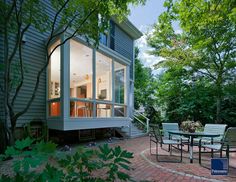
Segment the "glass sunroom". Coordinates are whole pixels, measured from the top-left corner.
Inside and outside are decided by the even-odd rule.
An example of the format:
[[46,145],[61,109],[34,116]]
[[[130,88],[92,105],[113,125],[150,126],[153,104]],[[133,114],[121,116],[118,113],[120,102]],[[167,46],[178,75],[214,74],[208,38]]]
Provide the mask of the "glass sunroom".
[[[131,61],[113,50],[101,44],[98,49],[89,46],[86,42],[79,38],[75,38],[68,41],[63,45],[59,47],[53,52],[48,66],[47,75],[47,120],[49,128],[60,130],[73,130],[99,128],[116,127],[129,126],[129,114],[130,110],[129,105],[130,88],[129,81],[129,68]],[[52,51],[55,46],[65,39],[65,35],[64,35],[53,43],[48,51]]]

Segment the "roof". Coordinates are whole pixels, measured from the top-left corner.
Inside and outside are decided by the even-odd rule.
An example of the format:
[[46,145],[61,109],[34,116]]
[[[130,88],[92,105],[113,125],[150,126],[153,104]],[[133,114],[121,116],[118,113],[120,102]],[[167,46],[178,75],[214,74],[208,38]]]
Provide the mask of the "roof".
[[143,35],[142,32],[137,29],[127,18],[121,22],[118,21],[117,18],[113,17],[112,20],[120,26],[120,28],[122,28],[129,36],[135,40],[140,38]]

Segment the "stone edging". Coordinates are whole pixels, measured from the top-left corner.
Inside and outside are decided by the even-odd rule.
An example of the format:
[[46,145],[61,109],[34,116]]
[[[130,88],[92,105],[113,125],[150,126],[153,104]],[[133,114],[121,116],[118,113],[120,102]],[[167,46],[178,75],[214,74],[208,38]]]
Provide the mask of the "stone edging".
[[159,165],[149,160],[144,154],[147,150],[148,150],[150,149],[146,149],[140,153],[141,157],[145,160],[150,164],[165,171],[180,175],[182,176],[193,177],[194,179],[203,180],[214,182],[221,182],[220,180],[205,178],[207,177],[202,177],[190,174],[188,174],[184,172],[179,172],[175,170],[165,167]]

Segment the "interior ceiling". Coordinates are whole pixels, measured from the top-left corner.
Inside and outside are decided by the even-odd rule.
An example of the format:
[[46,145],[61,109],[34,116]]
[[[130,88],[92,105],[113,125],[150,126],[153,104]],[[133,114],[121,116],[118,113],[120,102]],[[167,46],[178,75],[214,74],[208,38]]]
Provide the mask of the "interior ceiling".
[[[87,76],[91,76],[92,72],[92,49],[85,46],[84,45],[73,40],[71,40],[70,43],[70,75],[71,81],[80,81],[84,80]],[[111,71],[111,67],[112,59],[98,52],[96,52],[96,71],[97,75],[101,75],[105,73],[103,72]],[[60,49],[57,49],[53,54],[51,58],[51,76],[52,80],[57,81],[59,81],[59,73],[58,75],[60,68]],[[123,67],[123,65],[119,64],[115,64],[115,68]]]

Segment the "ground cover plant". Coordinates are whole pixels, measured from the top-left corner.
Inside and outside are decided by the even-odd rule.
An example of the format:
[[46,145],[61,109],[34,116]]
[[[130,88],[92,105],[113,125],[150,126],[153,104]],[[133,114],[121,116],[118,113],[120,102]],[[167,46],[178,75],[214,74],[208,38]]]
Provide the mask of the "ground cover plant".
[[1,162],[4,160],[9,159],[13,160],[13,165],[14,175],[8,176],[1,173],[0,182],[7,181],[11,182],[36,181],[48,181],[52,182],[65,181],[113,181],[117,180],[126,181],[131,181],[130,176],[126,172],[130,170],[130,163],[129,159],[133,158],[133,154],[122,149],[118,146],[111,149],[107,144],[100,146],[96,149],[86,148],[81,147],[77,149],[75,153],[66,155],[64,153],[59,154],[55,151],[57,145],[51,142],[46,142],[42,141],[35,143],[30,137],[25,139],[16,141],[14,146],[8,147],[4,155],[0,155]]

